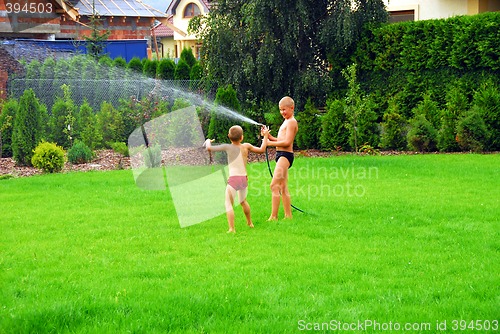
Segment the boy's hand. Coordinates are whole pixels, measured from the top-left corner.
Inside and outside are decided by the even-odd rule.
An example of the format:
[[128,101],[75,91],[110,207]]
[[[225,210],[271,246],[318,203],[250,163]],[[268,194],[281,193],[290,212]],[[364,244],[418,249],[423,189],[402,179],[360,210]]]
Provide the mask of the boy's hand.
[[264,125],[262,125],[261,128],[261,135],[267,137],[269,134],[269,127]]
[[206,147],[204,148],[209,149],[211,147],[211,143],[216,139],[206,139],[206,140],[203,145],[203,147]]

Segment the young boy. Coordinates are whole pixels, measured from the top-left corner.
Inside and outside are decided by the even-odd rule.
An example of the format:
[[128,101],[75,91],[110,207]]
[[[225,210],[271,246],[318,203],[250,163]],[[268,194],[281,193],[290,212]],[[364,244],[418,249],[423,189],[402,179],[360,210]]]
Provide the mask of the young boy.
[[235,233],[233,204],[236,193],[238,193],[238,197],[247,221],[247,225],[252,228],[254,227],[251,218],[250,207],[246,199],[248,191],[248,187],[246,166],[248,159],[248,152],[263,153],[266,148],[268,140],[268,128],[262,127],[261,132],[264,137],[263,141],[260,147],[256,147],[248,143],[242,143],[243,137],[243,129],[239,126],[235,125],[230,128],[228,134],[231,144],[223,144],[215,146],[210,145],[213,140],[207,139],[204,145],[208,151],[225,151],[227,155],[229,171],[229,177],[226,188],[225,203],[227,217],[229,228],[228,233]]
[[285,96],[279,101],[279,109],[284,121],[279,129],[278,136],[274,137],[269,134],[269,139],[268,146],[276,146],[276,165],[272,181],[270,185],[272,196],[272,210],[268,221],[276,221],[278,218],[278,212],[281,198],[282,198],[284,210],[284,215],[286,219],[292,219],[291,204],[291,199],[288,187],[288,169],[292,166],[294,158],[293,149],[293,142],[298,130],[298,124],[294,116],[294,101],[291,97]]

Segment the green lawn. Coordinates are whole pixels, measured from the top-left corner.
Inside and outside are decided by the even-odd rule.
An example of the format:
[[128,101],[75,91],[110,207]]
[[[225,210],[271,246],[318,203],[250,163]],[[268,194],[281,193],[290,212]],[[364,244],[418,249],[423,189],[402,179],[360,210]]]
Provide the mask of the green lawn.
[[500,317],[500,155],[438,155],[308,158],[297,158],[290,172],[292,203],[308,213],[295,212],[293,221],[265,222],[270,212],[269,175],[265,163],[251,164],[249,168],[250,198],[255,229],[247,228],[240,207],[236,208],[236,235],[228,235],[225,215],[181,229],[168,191],[146,191],[135,187],[131,170],[46,175],[0,181],[0,333],[279,333],[308,332],[312,329],[333,330],[339,328],[346,332],[380,332],[390,327],[405,332],[436,332],[438,324],[447,332],[458,332],[461,326],[488,326],[492,333]]

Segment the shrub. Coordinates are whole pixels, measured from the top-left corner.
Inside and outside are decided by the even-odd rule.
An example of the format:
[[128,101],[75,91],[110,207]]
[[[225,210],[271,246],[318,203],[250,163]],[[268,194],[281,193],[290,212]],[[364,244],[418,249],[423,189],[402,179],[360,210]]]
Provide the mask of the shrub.
[[202,79],[203,71],[201,66],[199,63],[195,63],[191,68],[190,73],[190,80],[198,80]]
[[112,143],[108,143],[108,146],[116,152],[121,154],[126,157],[130,156],[129,155],[129,152],[127,144],[123,142],[114,142]]
[[52,109],[51,115],[49,119],[50,139],[52,141],[63,147],[68,148],[71,146],[71,136],[68,132],[68,125],[70,129],[74,127],[74,115],[76,107],[71,97],[70,87],[64,84],[61,87],[63,93],[63,97],[57,97]]
[[157,77],[161,79],[168,80],[172,80],[174,79],[175,67],[175,63],[173,60],[169,59],[163,59],[159,62],[157,70]]
[[113,60],[113,64],[115,67],[122,68],[126,68],[127,64],[126,60],[122,57],[117,57]]
[[14,122],[14,118],[18,108],[18,104],[17,100],[13,99],[9,99],[3,102],[0,106],[0,157],[12,157],[12,135]]
[[190,68],[186,61],[182,60],[184,59],[179,59],[179,60],[175,69],[174,75],[174,79],[177,80],[189,80],[190,78]]
[[296,116],[297,121],[300,125],[299,130],[296,136],[296,144],[300,149],[319,148],[319,132],[318,130],[321,126],[321,120],[318,115],[318,110],[314,106],[311,100],[309,98],[305,106],[303,111],[299,112]]
[[190,69],[191,68],[195,65],[196,61],[197,62],[195,57],[194,56],[191,48],[184,48],[181,53],[180,58],[182,60],[186,62]]
[[73,164],[81,164],[89,162],[93,159],[94,155],[91,149],[83,142],[79,140],[76,140],[72,147],[68,150],[67,155],[68,161]]
[[422,115],[418,115],[410,121],[410,129],[407,136],[408,143],[411,149],[416,150],[420,152],[427,152],[435,150],[436,146],[437,135],[437,131],[427,119]]
[[143,65],[141,61],[138,57],[133,57],[129,62],[127,65],[127,69],[131,70],[135,72],[142,73],[143,71]]
[[457,134],[456,139],[461,148],[465,150],[469,150],[475,152],[481,152],[484,148],[487,142],[488,138],[488,134],[487,127],[483,119],[477,106],[473,106],[473,107],[466,116],[460,119],[457,124]]
[[407,146],[407,141],[406,137],[407,133],[407,122],[404,117],[399,114],[395,111],[388,110],[383,116],[381,140],[381,146],[383,149],[404,150]]
[[44,105],[41,105],[36,97],[34,92],[31,88],[27,90],[25,90],[19,101],[19,107],[15,116],[12,137],[12,143],[13,157],[17,164],[21,166],[27,166],[31,165],[31,159],[33,155],[33,151],[37,145],[41,142],[44,136],[47,112]]
[[456,139],[456,124],[459,118],[468,108],[468,102],[464,90],[457,87],[455,82],[453,85],[449,85],[449,87],[446,99],[446,106],[441,112],[441,127],[438,134],[438,147],[440,151],[451,152],[460,151],[460,148]]
[[147,77],[154,78],[156,77],[157,69],[158,65],[158,61],[156,60],[152,60],[146,59],[143,64],[143,72]]
[[121,141],[124,139],[125,126],[122,114],[118,110],[114,108],[112,104],[107,102],[103,102],[101,106],[101,110],[97,115],[98,122],[98,126],[102,135],[103,143]]
[[47,142],[43,141],[35,148],[34,153],[31,159],[32,165],[37,168],[42,170],[47,173],[52,173],[61,171],[64,166],[65,158],[65,152],[63,148],[54,143]]
[[208,137],[215,140],[217,142],[227,142],[227,135],[229,128],[235,123],[229,117],[223,114],[216,112],[219,105],[229,108],[236,111],[239,111],[241,107],[239,100],[237,99],[236,92],[231,84],[226,87],[220,87],[217,91],[215,101],[215,109],[211,112],[211,116],[209,125],[208,130]]
[[349,132],[345,124],[347,120],[346,116],[344,112],[345,108],[345,103],[341,100],[329,100],[327,103],[327,113],[322,117],[321,128],[322,129],[320,139],[321,148],[325,150],[337,150],[341,149],[348,150],[350,149],[349,142]]
[[85,100],[81,106],[76,118],[76,137],[82,141],[86,145],[91,149],[95,149],[102,141],[102,134],[98,127],[97,121],[97,117],[89,103]]
[[497,84],[496,86],[493,82],[486,81],[475,93],[472,103],[477,106],[477,110],[484,121],[488,133],[488,137],[485,143],[484,149],[491,151],[496,151],[500,150],[500,91]]

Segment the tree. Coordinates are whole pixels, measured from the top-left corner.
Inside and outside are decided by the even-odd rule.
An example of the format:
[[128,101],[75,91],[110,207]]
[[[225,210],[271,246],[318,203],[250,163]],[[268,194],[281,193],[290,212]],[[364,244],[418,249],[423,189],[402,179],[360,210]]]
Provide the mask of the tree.
[[[364,23],[384,21],[387,16],[382,0],[300,0],[287,2],[258,0],[219,0],[208,15],[194,18],[190,21],[190,31],[195,33],[203,42],[201,58],[204,69],[210,79],[217,81],[220,87],[231,83],[235,88],[239,96],[246,100],[247,92],[251,92],[259,102],[267,101],[277,101],[285,94],[293,96],[298,103],[298,110],[305,104],[306,99],[311,96],[323,103],[331,85],[328,60],[335,62],[336,58],[328,55],[336,55],[340,44],[343,58],[347,58],[353,52]],[[329,41],[331,25],[341,22],[344,29],[335,32],[341,36],[333,41]],[[339,66],[333,66],[339,69],[345,67],[346,61]]]
[[46,121],[46,110],[45,106],[40,104],[34,93],[33,89],[25,90],[19,101],[19,107],[16,115],[14,119],[14,125],[12,139],[13,158],[18,166],[31,166],[31,159],[33,155],[33,151],[42,140],[44,135],[44,125]]
[[90,16],[90,20],[89,25],[91,29],[91,33],[90,36],[83,36],[87,42],[86,46],[87,50],[87,53],[96,59],[98,59],[104,56],[105,42],[108,38],[111,32],[112,31],[106,30],[102,31],[101,28],[102,24],[102,20],[96,12],[95,7],[95,0],[92,0],[92,15]]

